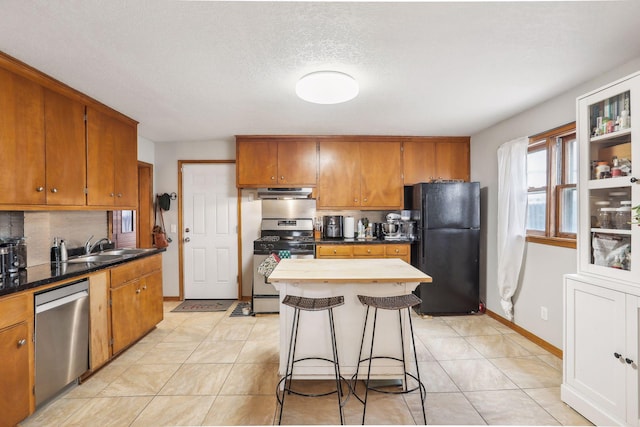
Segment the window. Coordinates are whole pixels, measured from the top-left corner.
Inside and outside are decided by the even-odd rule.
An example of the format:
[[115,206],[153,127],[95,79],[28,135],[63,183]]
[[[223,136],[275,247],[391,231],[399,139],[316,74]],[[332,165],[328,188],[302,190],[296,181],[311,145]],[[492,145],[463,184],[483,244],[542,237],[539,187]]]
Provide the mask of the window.
[[527,240],[536,242],[575,248],[575,243],[577,228],[577,210],[578,206],[577,187],[577,144],[575,126],[574,122],[564,126],[530,137],[527,161],[528,199],[527,216]]

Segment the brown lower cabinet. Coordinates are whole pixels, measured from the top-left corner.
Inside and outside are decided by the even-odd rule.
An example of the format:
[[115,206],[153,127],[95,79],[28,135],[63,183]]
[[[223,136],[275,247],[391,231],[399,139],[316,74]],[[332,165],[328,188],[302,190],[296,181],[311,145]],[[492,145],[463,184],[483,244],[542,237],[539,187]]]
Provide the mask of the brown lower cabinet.
[[129,346],[150,330],[163,319],[162,290],[162,259],[160,254],[151,257],[145,258],[111,269],[111,282],[110,286],[111,302],[111,319],[112,355],[117,354]]
[[33,340],[33,295],[29,293],[3,298],[0,303],[0,357],[0,426],[14,426],[29,415],[34,404],[32,391],[34,386],[33,377]]
[[410,244],[400,244],[320,244],[316,246],[316,258],[372,258],[399,258],[410,264]]

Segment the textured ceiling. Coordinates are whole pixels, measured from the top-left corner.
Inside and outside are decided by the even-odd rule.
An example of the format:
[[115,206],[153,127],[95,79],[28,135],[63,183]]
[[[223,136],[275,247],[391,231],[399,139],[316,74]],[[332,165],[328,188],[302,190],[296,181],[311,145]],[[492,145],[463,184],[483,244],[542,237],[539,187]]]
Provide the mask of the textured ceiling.
[[[355,134],[470,135],[629,60],[640,57],[640,1],[501,2],[409,3],[143,1],[47,0],[0,0],[0,49],[139,121],[139,134],[154,141],[231,140],[235,134]],[[360,82],[360,96],[348,103],[330,106],[309,104],[295,97],[295,83],[300,76],[322,69],[334,69],[351,74]]]

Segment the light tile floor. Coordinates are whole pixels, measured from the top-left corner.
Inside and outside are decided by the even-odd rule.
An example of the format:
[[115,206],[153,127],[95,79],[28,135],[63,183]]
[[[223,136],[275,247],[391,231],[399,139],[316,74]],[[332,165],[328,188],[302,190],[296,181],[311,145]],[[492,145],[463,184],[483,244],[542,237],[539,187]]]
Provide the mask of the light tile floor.
[[[268,425],[277,423],[275,390],[278,379],[278,316],[228,317],[233,307],[226,312],[202,313],[171,313],[177,302],[164,302],[165,317],[157,328],[81,385],[73,388],[35,413],[21,424],[25,427],[44,426],[87,426]],[[591,425],[588,421],[560,401],[561,360],[488,316],[421,317],[413,315],[421,375],[427,388],[427,420],[430,425]],[[367,411],[367,424],[404,425],[422,423],[419,394],[393,396],[371,393]],[[339,425],[335,395],[311,399],[290,395],[287,399],[282,424]],[[362,405],[352,397],[344,408],[347,424],[361,424]]]

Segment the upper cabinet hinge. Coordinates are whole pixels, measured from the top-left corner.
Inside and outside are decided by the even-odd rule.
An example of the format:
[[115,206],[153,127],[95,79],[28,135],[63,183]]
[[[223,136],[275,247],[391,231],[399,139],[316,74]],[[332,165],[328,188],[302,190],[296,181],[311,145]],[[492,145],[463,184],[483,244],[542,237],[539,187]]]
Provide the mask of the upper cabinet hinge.
[[84,120],[86,123],[88,119],[87,114],[85,111],[84,116]]

